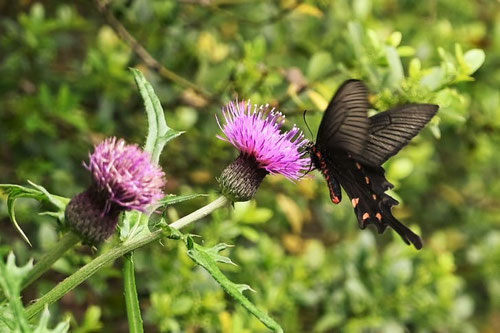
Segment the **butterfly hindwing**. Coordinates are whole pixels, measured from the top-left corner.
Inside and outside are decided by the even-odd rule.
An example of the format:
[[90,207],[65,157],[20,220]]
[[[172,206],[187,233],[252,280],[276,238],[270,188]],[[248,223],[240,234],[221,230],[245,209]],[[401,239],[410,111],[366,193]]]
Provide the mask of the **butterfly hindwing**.
[[394,108],[384,112],[379,113],[369,118],[369,133],[368,140],[362,153],[358,156],[361,161],[374,166],[379,166],[392,156],[398,153],[400,149],[407,145],[413,137],[417,135],[436,113],[438,109],[438,105],[428,104],[409,104]]
[[318,130],[317,143],[324,148],[329,150],[338,148],[356,154],[360,154],[363,150],[368,139],[369,123],[367,112],[370,106],[368,100],[368,91],[365,85],[359,80],[348,80],[342,84],[328,106],[324,114],[323,119]]
[[422,246],[422,242],[419,236],[414,233],[395,218],[392,213],[392,206],[397,205],[399,202],[384,192],[394,186],[385,178],[385,171],[381,166],[375,167],[363,164],[355,160],[347,154],[338,151],[335,155],[335,165],[328,157],[327,162],[328,167],[333,170],[335,175],[351,200],[360,228],[365,229],[367,225],[372,224],[376,227],[379,233],[383,233],[388,226],[395,230],[407,244],[412,244],[419,250]]

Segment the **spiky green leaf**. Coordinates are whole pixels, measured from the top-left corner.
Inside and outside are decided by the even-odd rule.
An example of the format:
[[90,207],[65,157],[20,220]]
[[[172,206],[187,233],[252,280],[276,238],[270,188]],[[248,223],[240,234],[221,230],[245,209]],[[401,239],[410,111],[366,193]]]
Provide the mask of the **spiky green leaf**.
[[234,264],[230,259],[218,253],[230,246],[226,244],[219,244],[211,248],[206,248],[195,243],[190,236],[185,238],[189,257],[196,263],[204,268],[219,284],[223,289],[253,315],[269,328],[277,332],[283,332],[282,327],[266,313],[258,308],[247,298],[243,295],[243,291],[248,290],[252,290],[248,285],[242,284],[237,284],[229,280],[222,272],[216,262],[221,262]]
[[48,305],[46,305],[44,311],[43,311],[38,324],[34,329],[32,332],[35,333],[64,333],[68,332],[70,326],[69,323],[69,319],[63,322],[61,322],[53,329],[49,329],[48,326],[50,318],[50,313],[48,309]]
[[145,78],[143,74],[138,69],[131,68],[134,78],[144,102],[146,112],[148,121],[148,133],[144,150],[150,152],[152,157],[153,162],[158,163],[160,155],[166,143],[176,137],[182,134],[183,132],[173,130],[167,125],[163,109],[160,102],[151,85]]
[[43,202],[49,202],[58,210],[55,212],[47,212],[52,216],[56,216],[61,222],[64,218],[64,210],[70,199],[63,197],[51,194],[43,187],[32,182],[28,181],[35,189],[18,185],[10,184],[0,184],[0,190],[3,190],[7,195],[7,206],[9,217],[17,230],[25,241],[31,246],[31,243],[26,235],[23,231],[18,222],[15,215],[15,203],[18,198],[31,198]]
[[3,260],[0,260],[0,285],[7,300],[8,301],[10,310],[13,317],[12,323],[14,324],[14,331],[23,332],[31,332],[29,324],[24,314],[24,309],[20,297],[21,286],[23,281],[33,266],[32,260],[22,267],[18,267],[15,262],[15,256],[12,252],[8,255],[6,264]]

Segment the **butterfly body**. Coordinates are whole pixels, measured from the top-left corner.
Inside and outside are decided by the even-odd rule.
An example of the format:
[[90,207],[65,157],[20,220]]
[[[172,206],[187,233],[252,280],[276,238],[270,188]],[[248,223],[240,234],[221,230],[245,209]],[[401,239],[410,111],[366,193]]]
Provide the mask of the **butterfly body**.
[[397,201],[384,192],[394,186],[385,178],[385,172],[381,165],[390,157],[394,155],[411,140],[436,113],[438,106],[430,104],[411,104],[399,107],[368,117],[367,112],[369,108],[367,89],[360,80],[348,80],[340,87],[326,110],[319,128],[316,142],[308,147],[312,163],[323,175],[328,185],[332,202],[338,204],[342,199],[341,186],[350,199],[358,220],[359,227],[363,229],[370,224],[374,224],[380,234],[389,226],[395,230],[407,244],[413,244],[418,250],[423,246],[419,236],[398,221],[392,214],[392,206],[397,205]]

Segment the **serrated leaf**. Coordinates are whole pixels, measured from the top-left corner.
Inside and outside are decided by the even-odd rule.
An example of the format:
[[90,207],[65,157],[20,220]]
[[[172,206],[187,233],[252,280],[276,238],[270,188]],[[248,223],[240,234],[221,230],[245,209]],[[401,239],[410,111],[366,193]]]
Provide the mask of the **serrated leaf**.
[[44,194],[47,200],[60,210],[64,211],[66,207],[70,200],[71,199],[63,197],[55,195],[54,195],[48,192],[43,186],[39,185],[36,184],[28,180],[28,183]]
[[146,214],[139,211],[131,210],[133,211],[127,211],[122,214],[122,218],[119,224],[120,228],[120,240],[123,242],[128,239],[133,238],[141,234],[150,233],[149,229],[147,227],[148,222],[150,214]]
[[168,225],[168,224],[163,217],[157,225],[157,227],[161,228],[162,230],[162,234],[167,238],[176,240],[183,239],[184,239],[184,236],[179,230]]
[[[244,296],[242,292],[246,290],[252,290],[249,286],[241,284],[236,284],[229,280],[222,272],[217,265],[217,262],[226,262],[218,252],[228,247],[228,244],[219,244],[209,249],[203,247],[193,242],[192,238],[188,236],[186,239],[186,244],[188,248],[188,254],[193,261],[204,268],[219,284],[223,289],[253,315],[269,328],[277,332],[283,332],[281,326],[276,322],[266,313],[258,309],[249,299]],[[228,258],[231,263],[233,262]]]
[[23,281],[33,266],[33,261],[31,260],[25,265],[21,267],[18,267],[15,262],[15,256],[12,252],[7,256],[7,261],[5,264],[2,257],[0,261],[0,285],[7,300],[8,300],[9,306],[13,316],[14,331],[25,332],[31,332],[27,318],[25,317],[24,310],[20,297],[21,286]]
[[18,198],[31,198],[43,202],[43,201],[51,203],[57,208],[58,212],[47,212],[47,215],[56,216],[61,222],[64,217],[64,210],[70,199],[63,197],[51,194],[43,187],[28,181],[35,189],[13,184],[0,184],[0,189],[4,191],[7,195],[7,208],[9,216],[13,224],[24,240],[31,246],[31,243],[23,231],[18,222],[15,215],[15,203]]
[[9,304],[2,304],[0,307],[0,332],[9,331],[9,332],[44,333],[64,333],[68,331],[69,327],[69,321],[61,322],[53,329],[49,329],[47,326],[50,320],[50,315],[47,304],[36,327],[31,327],[26,316],[20,295],[22,284],[26,277],[33,267],[33,259],[23,266],[17,266],[15,262],[15,256],[12,252],[8,255],[6,263],[1,258],[0,263],[0,286]]
[[151,85],[145,78],[143,74],[138,69],[131,68],[136,83],[143,100],[146,111],[148,122],[148,133],[144,150],[151,153],[152,160],[154,163],[158,163],[160,155],[166,143],[176,137],[182,134],[183,132],[172,130],[167,124],[165,119],[164,112],[160,102]]
[[257,292],[248,285],[246,284],[235,284],[236,288],[241,292],[239,293],[243,293],[245,291],[250,290],[248,291]]
[[44,311],[43,311],[38,324],[36,328],[31,332],[36,333],[63,333],[68,332],[70,326],[69,324],[69,320],[67,320],[58,324],[54,329],[49,329],[47,325],[48,325],[50,318],[50,313],[48,309],[48,305],[46,305]]
[[[220,243],[211,248],[206,249],[207,252],[212,258],[214,261],[219,262],[230,264],[237,266],[229,257],[218,254],[225,249],[232,247],[234,246],[230,245],[224,243]],[[251,289],[250,287],[247,288]]]

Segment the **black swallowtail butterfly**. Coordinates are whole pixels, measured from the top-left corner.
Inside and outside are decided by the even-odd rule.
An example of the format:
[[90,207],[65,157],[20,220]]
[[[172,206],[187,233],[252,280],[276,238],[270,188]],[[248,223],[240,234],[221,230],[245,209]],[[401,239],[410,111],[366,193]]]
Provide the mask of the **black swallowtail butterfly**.
[[338,204],[341,200],[341,185],[350,198],[356,214],[360,228],[364,229],[368,224],[374,224],[380,234],[389,226],[397,232],[407,244],[412,244],[418,249],[422,248],[421,238],[397,220],[392,214],[392,207],[399,202],[384,192],[394,186],[385,179],[385,171],[381,165],[402,148],[423,128],[436,113],[439,107],[431,104],[408,104],[368,117],[367,112],[370,107],[366,86],[360,80],[348,80],[342,84],[329,104],[320,123],[316,142],[308,147],[312,163],[323,175],[327,182],[332,202]]

